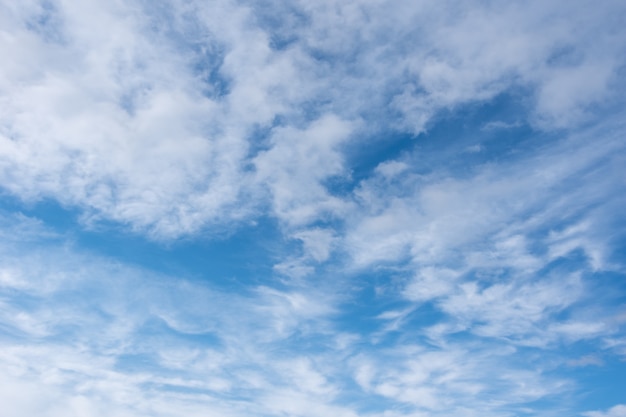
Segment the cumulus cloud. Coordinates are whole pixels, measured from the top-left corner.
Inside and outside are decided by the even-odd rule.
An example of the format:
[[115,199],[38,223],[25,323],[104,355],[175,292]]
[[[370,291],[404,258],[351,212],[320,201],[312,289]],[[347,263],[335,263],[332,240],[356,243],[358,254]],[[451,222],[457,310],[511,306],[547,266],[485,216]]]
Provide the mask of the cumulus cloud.
[[295,130],[291,128],[276,128],[270,150],[262,152],[254,161],[260,183],[270,188],[275,213],[290,226],[297,226],[309,223],[326,215],[342,214],[346,203],[340,199],[331,195],[322,182],[332,176],[345,175],[342,156],[337,148],[348,139],[352,129],[350,124],[332,116],[326,116],[315,121],[305,130]]

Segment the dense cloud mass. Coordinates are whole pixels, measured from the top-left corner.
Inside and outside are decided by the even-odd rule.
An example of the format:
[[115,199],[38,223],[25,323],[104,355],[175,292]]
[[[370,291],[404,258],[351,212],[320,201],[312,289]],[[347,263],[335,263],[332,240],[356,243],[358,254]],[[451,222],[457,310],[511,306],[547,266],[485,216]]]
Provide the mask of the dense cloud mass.
[[5,417],[25,416],[292,416],[296,417],[553,416],[621,417],[626,407],[614,387],[626,384],[626,297],[625,138],[626,4],[621,1],[415,1],[400,3],[379,0],[189,1],[0,0],[0,237],[0,399]]

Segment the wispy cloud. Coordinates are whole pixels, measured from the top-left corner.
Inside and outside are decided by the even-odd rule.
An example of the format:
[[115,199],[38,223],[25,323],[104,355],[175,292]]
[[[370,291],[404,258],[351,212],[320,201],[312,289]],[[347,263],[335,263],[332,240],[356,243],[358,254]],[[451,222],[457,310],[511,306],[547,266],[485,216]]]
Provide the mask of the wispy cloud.
[[[619,1],[448,2],[426,0],[401,4],[366,0],[302,2],[194,1],[117,2],[28,0],[17,3],[0,0],[0,193],[0,401],[9,416],[179,416],[368,416],[372,417],[553,415],[622,416],[621,404],[602,412],[584,404],[581,370],[592,374],[624,356],[624,159],[625,6]],[[224,252],[240,252],[255,239],[263,251],[246,258],[246,272],[219,262]],[[608,394],[603,405],[620,402]]]
[[594,411],[585,413],[584,415],[590,417],[618,417],[626,415],[626,406],[622,405],[616,405],[610,409],[606,412],[598,411]]

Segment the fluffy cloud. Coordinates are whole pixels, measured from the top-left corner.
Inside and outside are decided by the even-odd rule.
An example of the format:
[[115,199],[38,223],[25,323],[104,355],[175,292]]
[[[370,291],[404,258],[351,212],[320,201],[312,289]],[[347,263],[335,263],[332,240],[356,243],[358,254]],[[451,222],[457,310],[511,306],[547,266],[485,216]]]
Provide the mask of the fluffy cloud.
[[[162,238],[174,237],[252,215],[260,204],[272,204],[274,215],[292,224],[343,210],[344,203],[329,195],[323,182],[330,176],[346,173],[340,146],[364,117],[375,130],[393,126],[420,132],[440,110],[489,99],[512,88],[531,89],[535,101],[529,117],[546,127],[576,125],[592,105],[611,97],[609,86],[616,82],[622,45],[621,25],[611,17],[619,15],[620,2],[596,4],[580,1],[563,8],[559,1],[493,5],[481,2],[447,7],[426,1],[394,8],[378,1],[276,5],[263,3],[244,6],[223,0],[209,5],[174,2],[110,4],[30,1],[14,5],[3,3],[3,49],[10,65],[3,66],[0,84],[2,94],[0,180],[5,189],[28,201],[49,197],[82,210],[86,220],[110,219]],[[368,141],[372,133],[359,132],[359,141]],[[269,203],[264,196],[264,182],[270,187]],[[305,198],[296,194],[306,188],[312,195]],[[311,159],[292,159],[294,155],[310,155]],[[290,18],[275,20],[273,13]]]

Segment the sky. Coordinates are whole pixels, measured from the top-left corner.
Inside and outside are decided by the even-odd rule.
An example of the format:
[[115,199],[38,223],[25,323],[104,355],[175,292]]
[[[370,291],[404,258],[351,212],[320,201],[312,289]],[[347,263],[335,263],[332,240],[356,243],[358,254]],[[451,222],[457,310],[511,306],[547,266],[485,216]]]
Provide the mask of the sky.
[[0,0],[0,416],[5,417],[532,417],[626,417],[626,10],[626,1],[554,0],[497,1],[283,0]]

